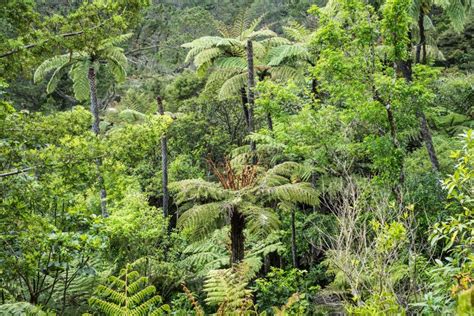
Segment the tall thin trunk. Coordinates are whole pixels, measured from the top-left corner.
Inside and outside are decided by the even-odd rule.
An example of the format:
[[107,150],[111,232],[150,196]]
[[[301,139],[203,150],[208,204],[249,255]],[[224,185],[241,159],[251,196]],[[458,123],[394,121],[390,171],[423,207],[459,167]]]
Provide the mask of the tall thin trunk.
[[422,109],[419,109],[418,114],[420,121],[421,134],[425,143],[425,146],[427,150],[433,170],[437,172],[440,170],[440,167],[435,148],[432,139],[431,133],[427,122],[426,117]]
[[100,133],[99,127],[100,121],[98,104],[96,86],[96,75],[94,67],[90,66],[92,67],[89,67],[88,76],[90,92],[90,99],[91,103],[90,106],[90,110],[93,116],[93,119],[92,130],[96,136]]
[[293,266],[294,268],[298,268],[299,265],[297,255],[296,235],[295,218],[295,211],[293,208],[291,211],[291,247]]
[[[248,108],[249,112],[248,121],[248,125],[249,133],[253,133],[255,131],[254,120],[254,106],[255,98],[254,94],[255,80],[254,75],[255,77],[253,58],[253,45],[251,40],[247,40],[247,54],[248,76]],[[252,153],[252,164],[257,164],[256,145],[252,140],[250,144]]]
[[237,208],[234,207],[231,211],[231,229],[230,233],[231,237],[231,264],[236,264],[240,262],[244,259],[244,246],[245,238],[244,233],[245,223],[245,219],[242,213],[239,212]]
[[248,101],[247,94],[244,87],[241,90],[241,99],[244,116],[247,128],[248,130],[249,128],[249,118]]
[[[316,189],[317,181],[317,176],[316,171],[313,170],[311,173],[311,187],[314,189]],[[316,206],[311,207],[313,208],[313,212],[316,212]],[[314,165],[314,162],[313,163]],[[314,166],[313,167],[314,169]]]
[[426,63],[426,37],[424,25],[424,14],[422,8],[420,8],[419,16],[418,20],[419,36],[420,37],[418,45],[416,47],[415,57],[415,61],[416,63],[420,63],[420,62],[424,64]]
[[[422,108],[418,108],[416,112],[420,122],[420,131],[427,150],[428,154],[432,167],[435,172],[439,172],[439,162],[433,142],[431,133],[427,122],[426,117]],[[408,83],[412,83],[412,70],[411,63],[408,61],[400,63],[401,69],[405,79]]]
[[271,113],[267,112],[266,117],[267,115],[267,121],[268,129],[271,131],[273,131],[273,123],[271,115]]
[[[93,116],[92,130],[97,137],[100,131],[99,126],[100,122],[98,102],[97,98],[96,83],[96,75],[94,67],[90,66],[88,72],[88,77],[89,83],[91,104],[90,105],[90,110]],[[107,206],[107,195],[105,187],[104,180],[101,173],[102,160],[100,158],[96,158],[95,162],[97,167],[98,173],[98,182],[100,189],[100,198],[101,212],[103,217],[108,217]]]
[[[163,215],[167,218],[169,211],[169,202],[168,179],[168,160],[167,139],[167,135],[163,134],[161,138],[161,143],[162,177],[163,203],[162,205],[163,209]],[[157,96],[158,111],[160,115],[164,115],[164,107],[161,96]]]

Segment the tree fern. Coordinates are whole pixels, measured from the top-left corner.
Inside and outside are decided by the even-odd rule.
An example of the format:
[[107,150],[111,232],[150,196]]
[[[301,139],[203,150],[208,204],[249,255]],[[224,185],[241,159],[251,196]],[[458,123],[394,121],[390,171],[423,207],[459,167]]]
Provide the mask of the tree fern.
[[[265,207],[264,203],[268,201],[277,201],[315,205],[319,202],[317,191],[308,183],[301,183],[303,167],[295,163],[287,163],[276,166],[272,169],[259,175],[255,166],[243,166],[236,168],[228,162],[222,170],[218,170],[217,166],[213,165],[214,170],[220,183],[213,183],[198,179],[180,181],[171,184],[170,189],[175,192],[175,200],[184,210],[178,220],[178,226],[193,231],[195,236],[202,237],[209,236],[211,232],[232,222],[233,216],[243,216],[248,233],[255,236],[266,236],[278,228],[279,222],[278,218],[272,209]],[[187,208],[188,203],[192,205]],[[232,244],[237,240],[232,240]]]
[[107,315],[162,315],[170,311],[169,305],[163,305],[159,306],[162,301],[161,297],[156,294],[156,287],[149,285],[147,287],[148,279],[139,275],[137,271],[132,270],[131,265],[127,265],[120,273],[119,277],[111,276],[108,285],[100,285],[96,290],[96,295],[89,299],[89,304],[93,307]]
[[123,35],[103,40],[98,47],[93,53],[82,51],[69,54],[59,55],[46,60],[37,68],[34,74],[34,82],[36,83],[43,80],[49,72],[54,71],[49,81],[47,88],[47,93],[52,93],[56,88],[60,80],[65,73],[65,69],[69,68],[69,75],[73,82],[73,88],[76,99],[83,101],[88,100],[90,96],[88,77],[88,71],[91,66],[98,68],[98,63],[105,63],[117,82],[123,81],[126,76],[125,67],[127,63],[127,59],[124,54],[122,48],[114,46],[129,38],[130,34]]

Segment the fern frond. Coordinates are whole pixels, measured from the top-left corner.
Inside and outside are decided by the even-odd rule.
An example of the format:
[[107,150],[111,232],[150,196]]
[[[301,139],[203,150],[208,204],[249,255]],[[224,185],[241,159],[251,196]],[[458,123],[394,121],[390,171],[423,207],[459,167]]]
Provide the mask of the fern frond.
[[219,68],[224,69],[230,68],[236,70],[245,71],[247,67],[247,62],[244,58],[240,57],[222,57],[217,59],[216,60],[214,64],[214,65]]
[[61,78],[66,74],[67,74],[67,67],[70,66],[70,63],[66,63],[65,65],[56,69],[50,79],[47,86],[46,91],[49,94],[56,90],[57,86],[59,83]]
[[257,41],[253,41],[253,46],[254,58],[258,60],[261,59],[263,59],[267,53],[267,49],[261,42]]
[[108,286],[101,285],[95,290],[100,297],[94,296],[89,299],[89,304],[105,314],[106,315],[134,315],[138,316],[151,315],[162,315],[164,311],[169,311],[169,306],[165,305],[158,307],[162,300],[160,296],[155,294],[157,289],[151,285],[141,288],[147,284],[147,278],[141,277],[137,271],[131,271],[132,265],[128,264],[122,269],[119,277],[112,276],[110,279],[112,285]]
[[89,305],[98,309],[103,312],[107,315],[123,315],[123,310],[119,305],[100,299],[96,297],[91,297],[89,300]]
[[250,290],[246,289],[248,282],[242,273],[239,273],[239,269],[225,269],[223,270],[216,270],[210,271],[204,285],[204,290],[207,294],[205,301],[212,306],[218,305],[224,311],[234,311],[243,305],[245,298],[249,297],[251,294]]
[[296,22],[292,22],[289,26],[284,26],[283,28],[283,32],[287,37],[296,42],[306,42],[307,39],[310,33],[311,32],[302,25]]
[[278,66],[282,64],[282,63],[291,59],[296,60],[310,60],[310,55],[306,47],[302,45],[296,44],[291,45],[284,45],[278,46],[272,49],[269,53],[272,56],[268,64],[271,66]]
[[69,75],[73,82],[73,86],[74,94],[77,100],[83,101],[87,100],[90,96],[89,92],[90,86],[89,88],[88,74],[89,68],[91,64],[88,60],[83,60],[85,61],[78,62],[73,65],[69,73]]
[[132,294],[136,293],[140,288],[148,282],[148,278],[144,277],[139,277],[139,278],[128,285],[128,292]]
[[263,19],[263,15],[255,19],[247,26],[245,31],[244,32],[240,32],[244,34],[243,38],[249,37],[248,33],[249,34],[252,34],[258,26],[262,21]]
[[217,228],[219,223],[223,221],[224,216],[224,212],[226,208],[226,204],[222,202],[213,202],[215,203],[210,203],[198,205],[193,206],[193,207],[186,211],[179,217],[178,222],[178,227],[192,229],[196,237],[199,238],[203,237],[209,234],[213,229]]
[[[128,302],[133,304],[134,305],[138,305],[142,302],[148,297],[152,295],[156,292],[156,288],[152,285],[151,285],[142,289],[138,292],[128,298]],[[161,302],[161,297],[157,295],[152,298],[156,304]],[[146,304],[144,303],[143,302],[142,306]]]
[[194,62],[195,66],[199,69],[200,68],[205,64],[213,63],[212,62],[213,60],[218,57],[222,55],[222,50],[218,48],[209,48],[204,50],[197,54],[194,58]]
[[268,188],[267,193],[273,198],[282,201],[286,201],[296,203],[302,203],[315,206],[319,204],[318,193],[309,183],[294,183],[290,184],[285,184],[280,186]]
[[108,297],[108,299],[113,300],[111,301],[115,304],[121,305],[125,302],[127,298],[125,294],[116,291],[103,285],[98,285],[97,290],[101,292],[104,296]]
[[27,302],[17,302],[13,303],[9,303],[0,305],[0,315],[19,316],[29,315],[46,316],[51,314],[46,312],[42,311],[40,307],[33,305]]
[[49,72],[54,69],[62,68],[63,67],[70,62],[70,55],[68,54],[64,54],[66,55],[55,56],[51,58],[44,61],[40,65],[36,70],[34,74],[34,83],[38,83],[38,82],[43,80],[48,72]]
[[271,75],[273,80],[278,82],[285,83],[289,80],[293,80],[296,83],[303,83],[304,81],[304,76],[300,69],[288,66],[284,66],[280,65],[282,66],[276,66],[271,68]]
[[176,192],[175,199],[177,204],[181,204],[188,201],[197,201],[204,200],[202,201],[222,200],[229,197],[229,193],[225,190],[218,184],[210,182],[205,181],[201,179],[191,179],[189,180],[184,180],[170,183],[169,187],[171,191]]
[[261,40],[260,43],[267,47],[277,47],[283,45],[288,45],[292,43],[287,39],[282,37],[276,36],[274,37],[272,37]]
[[218,99],[223,100],[238,96],[240,96],[241,90],[242,88],[246,86],[248,77],[247,73],[242,73],[234,76],[226,80],[219,91]]
[[112,57],[109,57],[108,60],[108,64],[107,64],[116,81],[119,82],[123,82],[126,78],[126,73],[123,63],[122,65],[119,61]]
[[278,217],[275,212],[270,209],[262,207],[252,204],[244,204],[240,209],[244,215],[246,219],[248,229],[250,233],[256,236],[265,236],[276,230],[279,226],[279,221]]
[[248,40],[255,40],[259,38],[276,37],[277,35],[276,33],[269,29],[262,29],[260,30],[251,32],[246,36]]

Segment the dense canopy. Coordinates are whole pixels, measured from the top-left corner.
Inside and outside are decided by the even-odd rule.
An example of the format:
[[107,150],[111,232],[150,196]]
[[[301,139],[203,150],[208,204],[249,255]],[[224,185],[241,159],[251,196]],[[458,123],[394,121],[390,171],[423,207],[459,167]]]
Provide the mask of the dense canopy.
[[474,308],[474,13],[472,0],[221,0],[126,0],[1,0],[0,17],[0,315],[461,315],[472,315]]

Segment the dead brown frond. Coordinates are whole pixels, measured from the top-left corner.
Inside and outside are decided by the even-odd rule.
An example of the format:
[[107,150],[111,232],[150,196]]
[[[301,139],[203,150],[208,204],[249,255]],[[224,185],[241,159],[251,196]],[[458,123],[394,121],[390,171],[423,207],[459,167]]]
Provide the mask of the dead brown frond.
[[256,182],[257,178],[257,169],[255,165],[248,165],[244,166],[242,170],[238,173],[232,166],[229,159],[225,159],[223,164],[219,165],[212,161],[213,160],[208,159],[207,161],[209,164],[213,173],[218,179],[222,186],[226,189],[237,191],[243,188],[252,186]]

